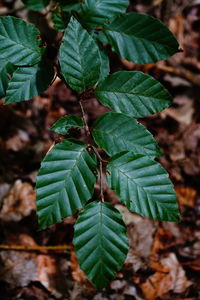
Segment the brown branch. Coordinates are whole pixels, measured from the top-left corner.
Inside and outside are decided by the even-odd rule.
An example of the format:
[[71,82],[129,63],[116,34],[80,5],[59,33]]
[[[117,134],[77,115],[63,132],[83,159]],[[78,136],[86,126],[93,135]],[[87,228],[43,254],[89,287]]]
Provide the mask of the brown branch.
[[49,246],[33,246],[15,245],[0,245],[0,251],[3,250],[12,251],[10,250],[19,251],[61,251],[74,249],[72,245],[67,245]]

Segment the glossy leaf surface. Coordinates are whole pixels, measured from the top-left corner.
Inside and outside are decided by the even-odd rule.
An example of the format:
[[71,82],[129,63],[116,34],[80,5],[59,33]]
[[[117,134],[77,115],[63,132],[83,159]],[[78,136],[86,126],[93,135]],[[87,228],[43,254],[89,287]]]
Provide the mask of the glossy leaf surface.
[[96,91],[96,96],[99,101],[104,105],[117,112],[119,112],[135,117],[142,117],[154,114],[161,111],[167,107],[171,104],[171,96],[167,90],[156,80],[152,77],[148,75],[141,72],[133,71],[121,71],[112,74],[105,78],[105,80],[98,85]]
[[111,20],[120,14],[125,12],[128,6],[129,2],[128,0],[85,0],[82,6],[81,18],[82,20],[87,26],[94,27],[102,24],[109,20]]
[[72,17],[64,34],[63,41],[60,50],[60,61],[62,73],[65,79],[71,88],[79,92],[82,92],[94,86],[94,85],[98,80],[100,76],[100,67],[101,63],[100,60],[98,47],[92,37],[80,24],[74,17]]
[[41,57],[42,50],[39,48],[40,42],[38,38],[39,36],[39,32],[33,24],[27,24],[24,20],[9,16],[4,17],[0,17],[0,60],[6,60],[14,64],[19,66],[24,65],[32,65],[40,61]]
[[175,191],[166,171],[162,167],[159,163],[147,156],[136,154],[129,152],[123,152],[116,155],[111,159],[107,168],[108,172],[112,175],[107,175],[109,185],[116,193],[121,201],[125,202],[127,206],[130,210],[143,216],[147,216],[154,219],[165,221],[179,221],[179,214]]
[[131,151],[135,153],[149,155],[154,157],[162,155],[157,144],[150,132],[141,124],[140,124],[134,119],[130,117],[123,114],[110,112],[103,115],[95,122],[93,130],[93,136],[95,140],[99,147],[105,150],[107,154],[111,156],[117,153],[124,151]]
[[84,143],[68,140],[64,140],[59,144],[55,145],[42,162],[37,178],[36,190],[37,198],[36,197],[37,205],[37,211],[39,218],[40,229],[43,229],[57,222],[61,222],[62,218],[73,215],[78,209],[82,208],[91,197],[93,193],[96,178],[93,172],[96,168],[96,162],[89,154],[86,150]]
[[46,90],[51,83],[54,76],[54,72],[53,67],[49,64],[41,64],[28,67],[19,67],[13,74],[12,78],[9,82],[6,94],[5,104],[13,103],[31,99],[36,96],[37,96]]
[[74,244],[79,263],[82,270],[86,273],[88,277],[98,289],[102,288],[108,284],[115,276],[116,272],[120,270],[125,260],[128,250],[128,239],[126,233],[126,228],[119,211],[114,208],[111,204],[95,201],[85,207],[81,213],[75,225]]
[[111,44],[114,50],[124,59],[126,59],[135,63],[143,64],[152,63],[169,58],[171,56],[179,51],[178,49],[179,45],[175,37],[164,24],[157,19],[149,15],[133,12],[128,14],[121,16],[116,19],[110,24],[105,26],[105,30],[101,34],[106,38],[107,42]]
[[61,118],[57,121],[53,125],[50,129],[60,134],[65,135],[66,135],[71,127],[83,127],[84,125],[83,119],[79,117],[73,115],[69,115]]

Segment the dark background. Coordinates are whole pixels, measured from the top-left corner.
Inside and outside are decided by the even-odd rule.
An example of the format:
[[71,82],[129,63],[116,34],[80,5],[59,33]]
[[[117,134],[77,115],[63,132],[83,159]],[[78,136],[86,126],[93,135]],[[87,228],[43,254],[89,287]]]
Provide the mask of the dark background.
[[[33,299],[37,300],[56,299],[83,300],[88,299],[99,300],[158,299],[165,300],[172,299],[179,300],[184,299],[191,300],[200,299],[200,183],[200,112],[200,1],[190,1],[140,0],[131,2],[129,10],[148,13],[161,18],[176,36],[184,52],[175,55],[167,61],[145,66],[137,65],[120,59],[109,50],[112,71],[123,70],[140,70],[150,74],[163,83],[173,95],[173,106],[157,115],[141,120],[154,135],[163,152],[160,162],[168,171],[175,187],[183,221],[179,223],[157,222],[129,212],[118,202],[114,194],[104,186],[106,199],[123,212],[130,239],[130,250],[123,269],[109,286],[99,293],[95,290],[79,268],[74,252],[71,246],[75,217],[66,218],[62,224],[57,224],[44,231],[38,232],[35,208],[35,198],[34,185],[40,162],[54,141],[59,141],[60,137],[48,129],[56,120],[66,114],[81,115],[76,95],[57,78],[53,84],[46,92],[30,101],[4,106],[0,99],[0,244],[0,299]],[[12,8],[21,8],[21,1],[0,1],[0,14],[4,14],[10,9],[12,15],[25,18],[38,26],[47,41],[56,37],[55,31],[41,13],[20,10],[14,13]],[[93,120],[107,110],[93,98],[83,103],[87,114],[88,123],[92,126]],[[45,251],[38,246],[56,246],[67,245],[65,250]],[[17,251],[15,246],[26,247],[33,247],[33,251]],[[82,138],[82,130],[70,133]],[[99,187],[97,183],[96,190],[97,195]]]

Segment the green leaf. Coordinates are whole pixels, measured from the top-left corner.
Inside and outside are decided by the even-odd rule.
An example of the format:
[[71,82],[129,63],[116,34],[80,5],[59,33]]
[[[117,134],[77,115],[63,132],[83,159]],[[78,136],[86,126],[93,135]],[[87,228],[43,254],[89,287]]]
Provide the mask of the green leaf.
[[32,65],[40,61],[42,52],[43,50],[39,48],[40,43],[39,36],[39,32],[33,24],[28,24],[21,19],[9,16],[4,17],[0,17],[0,60],[6,60],[18,66],[23,65]]
[[69,1],[64,0],[60,0],[58,1],[63,11],[68,12],[73,11],[71,10],[80,11],[81,9],[81,4],[79,0],[67,0]]
[[157,144],[150,132],[141,124],[134,119],[130,117],[123,114],[117,113],[109,112],[97,119],[94,125],[93,132],[93,136],[95,141],[99,147],[105,150],[107,154],[111,156],[123,151],[131,151],[135,153],[148,155],[153,157],[160,156],[161,153]]
[[67,82],[72,89],[81,92],[85,91],[89,88],[93,87],[98,80],[100,75],[100,60],[98,47],[93,39],[85,29],[83,29],[79,22],[73,17],[72,17],[64,34],[63,42],[60,48],[60,58],[61,70],[64,77]]
[[179,221],[179,215],[178,206],[176,200],[176,196],[171,181],[169,180],[167,172],[163,169],[159,163],[147,156],[136,154],[129,152],[123,152],[114,156],[110,161],[107,168],[110,175],[107,175],[109,185],[111,189],[115,190],[120,200],[126,203],[127,207],[132,211],[144,216],[164,221]]
[[177,41],[173,34],[169,31],[167,27],[157,19],[149,15],[132,12],[128,14],[121,16],[116,19],[110,24],[105,26],[105,30],[101,34],[106,38],[108,43],[110,43],[115,51],[124,59],[137,63],[143,64],[152,63],[169,58],[169,57],[178,52],[179,52],[178,48],[179,46]]
[[73,215],[77,210],[83,207],[92,196],[94,189],[94,185],[96,181],[96,178],[93,172],[96,168],[96,162],[89,154],[86,150],[86,146],[81,142],[68,140],[65,140],[52,148],[43,161],[37,177],[36,191],[37,197],[36,199],[37,203],[37,211],[39,218],[40,229],[43,229],[57,222],[61,222],[62,218]]
[[100,70],[100,74],[99,81],[101,81],[110,73],[110,69],[109,58],[105,51],[101,45],[99,45],[99,53],[101,65]]
[[60,9],[60,7],[57,7],[52,16],[52,20],[54,24],[54,28],[59,31],[63,32],[65,30],[70,19],[70,14],[69,12],[65,12]]
[[85,24],[90,27],[94,27],[103,24],[107,21],[111,20],[120,14],[125,12],[129,2],[128,0],[85,0],[83,4],[82,5],[82,11],[80,15],[80,17],[84,23]]
[[82,118],[73,115],[69,115],[61,118],[57,121],[53,125],[50,129],[60,134],[65,135],[66,135],[71,127],[82,127],[84,126],[84,122]]
[[51,0],[22,0],[22,1],[25,5],[28,8],[32,10],[39,11],[37,10],[42,10],[47,6],[49,5],[50,1]]
[[171,96],[167,90],[156,80],[152,77],[148,75],[141,72],[133,71],[120,71],[112,74],[105,78],[105,80],[98,85],[95,93],[98,100],[104,105],[117,112],[120,112],[131,116],[138,117],[142,117],[154,114],[161,111],[167,107],[171,104]]
[[9,80],[10,80],[12,75],[16,68],[13,64],[6,61],[0,61],[0,98],[4,97],[6,94],[6,90],[8,86]]
[[82,270],[86,273],[88,277],[98,289],[100,289],[107,285],[115,276],[116,272],[120,270],[126,258],[128,250],[128,239],[126,233],[126,228],[119,211],[114,208],[111,204],[95,201],[85,207],[85,209],[81,213],[75,225],[75,231],[74,244],[79,263]]
[[13,74],[12,78],[9,82],[6,94],[5,104],[13,103],[14,102],[18,102],[31,99],[36,96],[39,95],[47,89],[51,82],[54,76],[54,71],[52,65],[48,64],[41,63],[41,64],[30,67],[19,67]]

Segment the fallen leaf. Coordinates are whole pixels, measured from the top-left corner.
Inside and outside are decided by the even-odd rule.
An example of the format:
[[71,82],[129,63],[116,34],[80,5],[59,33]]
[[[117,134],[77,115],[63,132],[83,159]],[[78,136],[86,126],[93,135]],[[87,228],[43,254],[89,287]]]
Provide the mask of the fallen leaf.
[[7,196],[3,199],[3,203],[2,208],[0,214],[0,219],[4,220],[5,221],[18,221],[27,216],[31,214],[32,211],[36,209],[35,198],[35,192],[32,186],[28,183],[24,183],[20,180],[17,180],[14,184],[12,188],[10,190]]
[[195,205],[196,200],[197,192],[196,190],[190,187],[178,186],[176,186],[175,189],[178,201],[180,205],[188,206],[193,208]]
[[72,251],[71,254],[71,264],[72,276],[74,280],[80,283],[84,283],[89,281],[88,280],[84,273],[80,268],[78,263],[77,258],[74,251]]
[[154,265],[158,271],[149,277],[144,283],[140,284],[140,287],[145,296],[147,300],[154,300],[158,298],[158,297],[162,297],[166,294],[171,291],[174,293],[181,293],[185,292],[188,287],[192,284],[187,278],[183,269],[179,263],[175,254],[173,253],[169,253],[168,257],[164,257],[159,261],[152,262],[152,265]]

